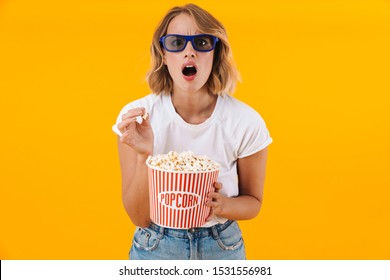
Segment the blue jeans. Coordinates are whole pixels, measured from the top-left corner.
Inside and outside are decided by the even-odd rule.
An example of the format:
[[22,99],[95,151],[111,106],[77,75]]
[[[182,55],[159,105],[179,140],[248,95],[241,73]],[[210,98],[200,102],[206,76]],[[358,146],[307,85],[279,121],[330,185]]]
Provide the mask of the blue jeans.
[[207,228],[175,229],[162,227],[153,223],[146,228],[137,227],[135,232],[131,249],[129,255],[130,259],[135,260],[246,260],[244,244],[240,228],[236,221],[228,221],[223,224],[218,224],[214,226]]

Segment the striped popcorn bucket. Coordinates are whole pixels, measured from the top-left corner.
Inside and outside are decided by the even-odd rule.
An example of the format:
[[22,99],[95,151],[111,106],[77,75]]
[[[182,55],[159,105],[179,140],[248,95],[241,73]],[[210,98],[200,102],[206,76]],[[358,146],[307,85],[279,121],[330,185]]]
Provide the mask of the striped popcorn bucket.
[[161,226],[171,228],[186,229],[194,227],[199,227],[203,225],[210,212],[210,207],[206,206],[207,197],[208,193],[214,189],[213,185],[216,181],[218,176],[219,170],[199,172],[167,171],[155,168],[148,164],[149,195],[150,209],[150,217],[153,222]]

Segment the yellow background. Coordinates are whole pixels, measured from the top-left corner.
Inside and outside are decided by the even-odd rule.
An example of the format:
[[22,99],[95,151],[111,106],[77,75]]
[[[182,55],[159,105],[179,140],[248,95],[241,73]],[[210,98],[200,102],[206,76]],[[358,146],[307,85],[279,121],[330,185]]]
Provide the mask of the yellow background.
[[[263,209],[255,220],[241,222],[249,259],[390,259],[390,179],[389,175],[390,137],[390,2],[377,0],[217,1],[193,1],[205,8],[223,22],[228,31],[235,58],[243,79],[234,96],[258,110],[266,122],[274,141],[270,148]],[[124,104],[150,93],[144,77],[149,65],[149,46],[154,28],[169,8],[186,1],[68,0],[56,1],[2,0],[0,4],[0,119],[1,125],[0,158],[0,259],[127,259],[134,228],[122,207],[120,174],[115,135],[110,129]]]

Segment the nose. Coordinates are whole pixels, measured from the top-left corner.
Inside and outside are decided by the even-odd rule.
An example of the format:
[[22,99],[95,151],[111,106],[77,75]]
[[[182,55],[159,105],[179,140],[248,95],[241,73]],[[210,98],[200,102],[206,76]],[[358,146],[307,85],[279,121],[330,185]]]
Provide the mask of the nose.
[[186,46],[183,52],[184,52],[184,54],[186,58],[189,57],[194,57],[192,58],[196,57],[196,52],[194,48],[193,49],[192,41],[188,41]]

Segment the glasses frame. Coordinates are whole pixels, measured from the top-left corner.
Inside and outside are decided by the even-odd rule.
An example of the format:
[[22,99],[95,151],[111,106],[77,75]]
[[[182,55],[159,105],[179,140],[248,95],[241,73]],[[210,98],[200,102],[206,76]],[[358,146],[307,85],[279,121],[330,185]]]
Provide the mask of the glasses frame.
[[[193,49],[199,52],[209,52],[215,49],[216,45],[219,40],[219,38],[215,36],[208,34],[187,35],[176,34],[167,34],[167,35],[160,37],[160,41],[164,49],[169,52],[179,52],[183,51],[186,47],[189,41],[191,41],[191,42]],[[165,40],[167,37],[171,37],[172,36],[177,36],[181,37],[185,39],[185,43],[183,47],[179,50],[168,50],[165,44]],[[195,47],[195,42],[193,41],[197,38],[202,37],[204,36],[208,36],[212,38],[213,40],[213,45],[211,49],[209,50],[200,50]]]

